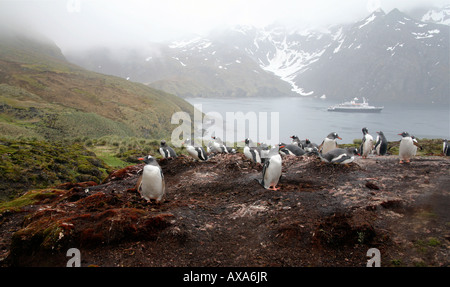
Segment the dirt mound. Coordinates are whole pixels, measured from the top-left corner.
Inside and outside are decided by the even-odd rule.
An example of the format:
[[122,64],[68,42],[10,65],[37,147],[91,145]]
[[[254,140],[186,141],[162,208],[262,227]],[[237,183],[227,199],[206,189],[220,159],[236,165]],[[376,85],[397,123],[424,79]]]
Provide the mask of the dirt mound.
[[68,183],[45,191],[46,196],[37,197],[32,205],[27,205],[19,210],[4,210],[0,216],[0,261],[3,266],[65,266],[67,261],[66,252],[69,248],[79,248],[83,266],[93,265],[104,266],[365,266],[367,249],[374,247],[381,251],[382,266],[448,266],[449,224],[449,176],[450,159],[442,157],[418,157],[410,164],[400,165],[395,156],[359,158],[349,165],[325,164],[314,156],[283,156],[283,171],[279,191],[265,190],[254,180],[261,177],[262,166],[251,162],[241,154],[215,156],[205,162],[197,162],[183,155],[175,159],[160,161],[166,181],[167,193],[161,204],[148,202],[141,198],[135,187],[143,165],[130,166],[112,173],[100,184],[89,182],[76,184]]

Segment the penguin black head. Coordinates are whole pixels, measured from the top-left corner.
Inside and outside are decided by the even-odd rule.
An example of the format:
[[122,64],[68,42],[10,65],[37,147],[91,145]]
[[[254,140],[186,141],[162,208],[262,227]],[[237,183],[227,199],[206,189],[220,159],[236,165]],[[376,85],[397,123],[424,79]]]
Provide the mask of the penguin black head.
[[377,131],[377,134],[381,135],[379,136],[384,136],[384,133],[381,131]]
[[403,132],[399,134],[397,134],[403,137],[409,137],[410,136],[408,132]]
[[349,153],[356,155],[359,155],[360,157],[360,154],[357,148],[349,148],[347,149]]
[[366,135],[368,133],[368,129],[365,127],[362,129],[363,135]]
[[149,155],[146,156],[142,158],[138,158],[138,159],[143,161],[147,164],[152,164],[156,165],[157,164],[156,160],[153,156]]
[[342,138],[340,138],[336,132],[331,132],[333,133],[330,133],[327,137],[331,139],[338,139],[342,140]]
[[298,136],[294,135],[289,138],[291,138],[295,140],[295,139],[299,139]]
[[250,141],[250,139],[248,138],[245,139],[245,144],[248,145]]
[[166,146],[166,141],[165,140],[161,140],[160,145],[162,146]]

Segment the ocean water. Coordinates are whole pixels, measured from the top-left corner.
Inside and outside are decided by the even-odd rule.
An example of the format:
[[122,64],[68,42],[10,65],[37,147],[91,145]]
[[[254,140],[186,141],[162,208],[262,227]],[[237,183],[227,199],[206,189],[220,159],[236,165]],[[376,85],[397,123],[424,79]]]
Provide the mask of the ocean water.
[[[307,138],[318,144],[331,132],[337,132],[342,139],[339,143],[352,143],[354,139],[362,139],[362,127],[367,127],[371,135],[376,139],[376,131],[383,131],[389,142],[402,139],[398,134],[406,131],[418,138],[445,138],[450,139],[450,110],[448,106],[412,106],[381,104],[385,108],[379,113],[353,113],[331,112],[327,111],[328,107],[338,103],[323,99],[311,98],[298,98],[262,98],[240,99],[218,99],[188,98],[187,101],[201,109],[202,113],[209,113],[218,118],[216,124],[209,130],[209,134],[215,134],[228,141],[241,141],[250,136],[254,142],[266,142],[271,145],[276,141],[288,143],[291,141],[290,136],[296,135],[301,139]],[[241,112],[253,121],[251,125],[248,120],[245,128],[240,127],[231,115],[238,116],[237,112]],[[267,135],[259,130],[267,130]],[[253,123],[256,117],[258,126]],[[267,123],[263,120],[267,117]],[[227,122],[227,112],[229,120]]]

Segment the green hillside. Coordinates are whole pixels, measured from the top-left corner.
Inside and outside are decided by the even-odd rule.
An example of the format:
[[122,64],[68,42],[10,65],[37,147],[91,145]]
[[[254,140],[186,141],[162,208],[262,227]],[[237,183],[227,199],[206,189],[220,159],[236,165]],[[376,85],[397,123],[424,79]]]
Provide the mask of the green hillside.
[[22,136],[48,140],[57,140],[75,137],[87,137],[96,138],[109,135],[128,136],[146,138],[160,138],[169,136],[174,127],[170,122],[173,112],[185,111],[193,115],[193,107],[185,101],[173,95],[117,77],[100,74],[83,69],[66,61],[60,50],[54,43],[41,37],[20,36],[10,33],[0,33],[0,132],[2,136],[13,137]]

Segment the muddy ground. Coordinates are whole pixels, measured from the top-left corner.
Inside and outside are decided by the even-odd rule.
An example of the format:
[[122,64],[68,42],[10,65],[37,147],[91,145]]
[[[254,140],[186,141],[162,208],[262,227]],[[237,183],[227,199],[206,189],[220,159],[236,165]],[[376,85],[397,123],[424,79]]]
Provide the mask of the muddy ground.
[[397,156],[358,158],[349,165],[324,164],[314,156],[283,157],[283,172],[278,191],[265,190],[254,180],[261,177],[262,166],[251,163],[241,154],[231,155],[218,155],[206,162],[197,162],[186,156],[160,162],[166,179],[167,194],[162,204],[148,203],[136,192],[135,185],[143,165],[131,166],[113,173],[99,186],[92,182],[76,184],[70,183],[46,190],[40,201],[16,211],[5,211],[0,216],[0,266],[65,266],[68,259],[65,252],[70,248],[79,248],[81,255],[81,266],[191,266],[240,266],[365,266],[368,259],[366,253],[371,248],[377,248],[381,254],[381,266],[448,266],[450,238],[450,158],[435,156],[415,157],[410,164],[399,164]]

